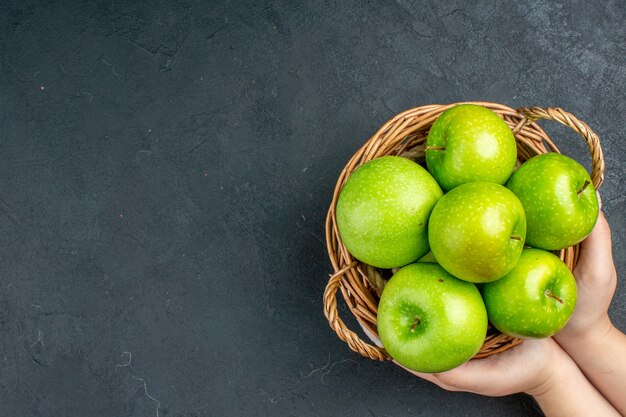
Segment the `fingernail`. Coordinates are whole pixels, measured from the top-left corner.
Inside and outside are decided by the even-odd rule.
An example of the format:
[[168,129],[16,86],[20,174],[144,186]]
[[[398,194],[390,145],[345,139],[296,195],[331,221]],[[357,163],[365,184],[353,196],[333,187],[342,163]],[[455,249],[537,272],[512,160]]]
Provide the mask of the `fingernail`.
[[602,201],[601,196],[598,190],[596,190],[597,200],[598,200],[599,210],[602,210]]

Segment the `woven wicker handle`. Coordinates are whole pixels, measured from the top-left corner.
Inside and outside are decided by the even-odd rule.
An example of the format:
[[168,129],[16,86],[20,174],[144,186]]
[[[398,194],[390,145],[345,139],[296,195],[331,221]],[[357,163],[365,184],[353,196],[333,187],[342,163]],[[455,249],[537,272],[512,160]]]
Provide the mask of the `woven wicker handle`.
[[390,358],[384,349],[366,343],[356,334],[347,328],[344,322],[340,319],[338,315],[336,294],[341,285],[341,281],[345,273],[356,265],[356,261],[343,268],[332,275],[328,283],[324,292],[324,313],[328,321],[330,326],[336,333],[340,339],[347,343],[352,350],[359,353],[364,356],[374,360],[385,360]]
[[604,171],[605,167],[604,162],[603,153],[598,136],[591,130],[589,126],[570,113],[559,108],[549,108],[533,107],[531,108],[521,108],[517,110],[526,117],[514,128],[514,132],[523,125],[529,124],[539,119],[543,119],[555,121],[569,127],[581,136],[585,141],[589,148],[592,160],[592,167],[591,178],[596,191],[601,185],[604,180]]

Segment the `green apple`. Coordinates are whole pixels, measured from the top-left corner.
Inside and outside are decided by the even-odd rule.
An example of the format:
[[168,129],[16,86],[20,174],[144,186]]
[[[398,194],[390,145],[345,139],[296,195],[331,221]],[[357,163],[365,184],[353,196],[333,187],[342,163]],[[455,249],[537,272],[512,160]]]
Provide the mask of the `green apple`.
[[548,153],[535,156],[523,163],[512,175],[506,186],[518,196],[525,210],[527,221],[527,244],[534,247],[550,250],[556,250],[569,247],[583,240],[592,230],[597,220],[599,210],[596,192],[588,173],[578,162],[564,155],[556,153]]
[[436,263],[438,262],[432,253],[432,251],[429,251],[423,256],[417,260],[417,262]]
[[526,221],[522,205],[516,196],[502,185],[485,182],[474,182],[458,186],[443,196],[432,211],[428,228],[428,234],[431,250],[439,264],[451,274],[461,279],[477,283],[497,280],[509,272],[518,260],[523,248],[526,234]]
[[350,253],[359,260],[375,267],[390,268],[403,266],[416,260],[428,251],[427,222],[432,209],[443,193],[434,179],[423,167],[408,159],[395,156],[385,156],[368,162],[353,172],[342,189],[337,202],[336,211],[337,224],[342,241]]
[[448,109],[439,116],[429,131],[426,144],[426,160],[428,169],[443,189],[449,190],[461,184],[478,181],[492,182],[500,184],[504,184],[511,174],[515,166],[517,155],[516,141],[509,126],[494,112],[484,107],[470,104],[463,104]]
[[527,247],[523,252],[518,262],[512,270],[500,280],[485,284],[482,289],[483,297],[491,323],[500,331],[515,337],[530,338],[542,338],[552,336],[565,326],[575,308],[577,297],[577,292],[575,279],[567,267],[558,257],[547,251]]
[[435,263],[414,263],[401,269],[392,277],[383,290],[377,311],[377,326],[381,341],[392,358],[405,367],[420,372],[442,372],[453,368],[465,362],[477,353],[483,344],[487,329],[487,313],[479,292],[473,284],[455,278]]

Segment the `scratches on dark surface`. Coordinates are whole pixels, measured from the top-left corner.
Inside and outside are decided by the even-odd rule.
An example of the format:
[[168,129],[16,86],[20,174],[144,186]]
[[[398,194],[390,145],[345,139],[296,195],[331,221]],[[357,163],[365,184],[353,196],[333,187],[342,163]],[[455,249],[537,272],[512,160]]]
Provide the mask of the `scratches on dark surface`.
[[35,347],[37,344],[41,344],[42,349],[44,347],[43,336],[43,332],[40,330],[38,330],[38,336],[35,342],[33,342],[30,346],[31,349]]
[[322,367],[316,368],[310,371],[308,374],[305,375],[304,376],[300,370],[300,376],[303,378],[310,378],[313,374],[318,372],[323,371],[329,366],[330,362],[330,352],[327,353],[327,358],[326,362]]
[[470,17],[463,9],[459,8],[456,8],[451,11],[440,16],[439,17],[440,19],[456,14],[460,14],[464,16],[469,18]]
[[415,34],[418,38],[432,38],[435,36],[431,34],[426,34],[419,31],[411,27],[408,28],[408,29],[411,33]]
[[126,351],[121,354],[123,361],[126,357],[128,358],[126,363],[119,364],[115,365],[116,371],[120,369],[127,368],[130,370],[130,375],[134,380],[139,381],[142,385],[145,396],[155,403],[156,409],[156,417],[159,417],[160,415],[161,402],[156,398],[148,392],[147,381],[143,378],[137,377],[134,372],[132,368],[132,356],[131,352]]
[[391,109],[384,98],[381,98],[381,101],[384,107],[393,115],[397,114],[397,111]]
[[365,406],[366,410],[367,410],[370,415],[370,416],[375,417],[377,417],[375,413],[371,410],[371,408],[366,405]]
[[227,26],[227,24],[224,24],[214,31],[207,36],[206,39],[208,41],[215,37],[215,36]]
[[209,139],[208,138],[198,142],[195,146],[188,150],[189,155],[190,154],[194,152],[199,148],[209,141]]
[[93,100],[94,97],[93,94],[90,93],[86,91],[84,91],[80,94],[85,95],[89,97],[89,104],[91,104]]
[[206,408],[210,406],[211,405],[210,401],[209,403],[206,403],[203,405],[192,409],[192,412],[197,413],[197,412]]
[[326,244],[324,240],[320,237],[302,225],[301,225],[299,221],[297,221],[296,224],[299,229],[302,230],[312,237],[316,240],[323,245],[325,245]]
[[116,70],[114,66],[105,59],[104,60],[104,55],[100,55],[100,57],[98,57],[97,61],[101,62],[105,65],[111,68],[111,69],[113,73],[116,77],[121,77],[121,76]]
[[350,358],[347,358],[330,363],[330,351],[327,356],[327,360],[325,364],[321,367],[314,369],[304,376],[300,370],[300,374],[301,378],[311,378],[314,374],[319,373],[319,379],[321,384],[324,384],[324,378],[329,375],[333,370],[335,366],[345,363],[349,362],[353,363],[357,365],[357,369],[356,373],[360,372],[360,364],[356,361]]
[[15,214],[13,209],[9,206],[4,198],[0,194],[0,211],[4,214],[6,218],[10,220],[13,225],[17,226],[21,226],[22,224],[20,217],[19,217]]
[[50,365],[46,363],[39,360],[39,359],[35,357],[33,353],[30,353],[30,356],[33,362],[42,367],[49,367]]
[[42,315],[47,317],[52,316],[68,316],[74,318],[81,318],[80,316],[64,311],[42,311],[41,313]]
[[357,365],[357,369],[356,373],[359,373],[360,369],[360,364],[356,361],[352,359],[348,358],[335,362],[333,362],[327,370],[321,374],[320,375],[320,381],[323,385],[324,383],[324,377],[330,374],[335,366],[341,364],[349,362],[354,364]]
[[175,53],[175,54],[166,58],[159,68],[160,73],[161,72],[166,72],[172,70],[176,63],[177,59],[178,52]]
[[154,56],[158,54],[158,49],[156,50],[149,49],[141,45],[135,41],[132,42],[132,43],[135,47],[149,55]]

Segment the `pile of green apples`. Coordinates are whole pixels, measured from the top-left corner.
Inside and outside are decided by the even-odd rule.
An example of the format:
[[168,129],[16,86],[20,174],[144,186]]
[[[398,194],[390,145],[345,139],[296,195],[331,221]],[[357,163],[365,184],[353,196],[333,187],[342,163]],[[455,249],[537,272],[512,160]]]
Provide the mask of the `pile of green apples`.
[[426,169],[414,161],[396,156],[385,156],[369,161],[353,172],[341,190],[336,207],[337,224],[342,242],[354,257],[364,263],[383,269],[400,268],[391,278],[382,292],[377,313],[377,328],[385,350],[401,365],[419,372],[440,372],[454,368],[467,361],[479,351],[485,339],[489,322],[503,333],[519,338],[542,338],[551,336],[565,326],[575,307],[577,295],[575,279],[567,267],[552,251],[569,247],[583,240],[593,229],[599,213],[597,195],[588,173],[577,161],[558,153],[541,154],[528,159],[516,169],[517,153],[516,141],[510,128],[497,114],[482,106],[463,104],[450,108],[439,116],[429,131],[425,149]]

